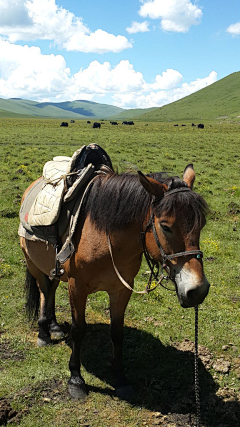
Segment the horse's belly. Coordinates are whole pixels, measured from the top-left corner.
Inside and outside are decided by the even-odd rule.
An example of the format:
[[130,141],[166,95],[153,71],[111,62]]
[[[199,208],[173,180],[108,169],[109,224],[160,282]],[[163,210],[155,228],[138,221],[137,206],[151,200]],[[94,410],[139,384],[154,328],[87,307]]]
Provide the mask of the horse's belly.
[[[28,267],[31,272],[31,266],[33,265],[37,268],[42,272],[48,276],[50,276],[50,271],[55,268],[55,251],[53,247],[43,242],[37,241],[33,241],[27,240],[23,238],[20,238],[20,244],[25,256]],[[68,277],[67,277],[66,273],[61,277],[61,281],[68,281]]]

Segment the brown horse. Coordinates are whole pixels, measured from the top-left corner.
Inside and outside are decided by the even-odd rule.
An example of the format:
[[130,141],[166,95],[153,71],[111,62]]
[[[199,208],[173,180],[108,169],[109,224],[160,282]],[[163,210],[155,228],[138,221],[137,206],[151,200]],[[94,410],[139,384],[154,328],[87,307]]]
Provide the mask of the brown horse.
[[[113,369],[116,380],[116,393],[120,396],[125,396],[131,391],[131,387],[123,371],[122,362],[122,349],[124,313],[134,286],[134,279],[141,265],[143,252],[148,253],[148,259],[162,263],[175,285],[177,295],[182,308],[193,307],[202,303],[208,293],[209,285],[203,270],[202,253],[199,249],[200,232],[205,223],[207,205],[201,196],[192,191],[195,175],[192,165],[187,165],[183,175],[183,180],[177,177],[167,177],[163,174],[155,173],[146,176],[139,172],[138,176],[133,174],[118,174],[111,172],[107,175],[99,175],[93,182],[86,197],[82,213],[79,218],[74,237],[75,253],[63,266],[65,271],[60,280],[68,282],[72,319],[72,352],[69,364],[71,375],[69,382],[69,393],[76,398],[84,398],[86,394],[86,385],[80,373],[80,347],[86,330],[85,315],[86,300],[89,294],[99,291],[106,291],[110,298],[111,336],[113,347]],[[40,241],[31,241],[21,237],[20,241],[27,263],[27,282],[29,289],[27,305],[30,311],[37,313],[38,306],[31,302],[40,294],[39,339],[37,344],[42,345],[51,342],[51,333],[61,334],[55,315],[55,293],[59,280],[48,278],[55,263],[55,250]],[[123,285],[124,280],[128,283],[130,289]]]

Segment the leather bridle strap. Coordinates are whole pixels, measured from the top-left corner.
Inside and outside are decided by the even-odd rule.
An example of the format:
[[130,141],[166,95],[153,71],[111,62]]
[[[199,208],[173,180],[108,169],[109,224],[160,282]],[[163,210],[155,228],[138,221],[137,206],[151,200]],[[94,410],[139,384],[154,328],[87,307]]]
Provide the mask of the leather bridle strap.
[[162,257],[162,268],[164,268],[168,265],[165,263],[170,260],[176,258],[183,257],[191,255],[196,255],[198,259],[202,258],[203,256],[203,252],[200,250],[196,250],[186,251],[168,255],[165,253],[159,240],[154,221],[154,215],[152,215],[152,222],[151,224],[153,232],[154,237],[157,245]]
[[[158,286],[159,282],[152,288],[150,290],[149,285],[149,281],[146,287],[143,291],[137,291],[132,288],[121,275],[116,266],[113,258],[112,247],[110,237],[108,233],[106,234],[107,238],[108,246],[111,259],[113,266],[114,269],[117,276],[123,285],[132,292],[134,292],[138,294],[147,294],[152,291]],[[163,280],[164,276],[162,273],[160,280],[159,281]]]

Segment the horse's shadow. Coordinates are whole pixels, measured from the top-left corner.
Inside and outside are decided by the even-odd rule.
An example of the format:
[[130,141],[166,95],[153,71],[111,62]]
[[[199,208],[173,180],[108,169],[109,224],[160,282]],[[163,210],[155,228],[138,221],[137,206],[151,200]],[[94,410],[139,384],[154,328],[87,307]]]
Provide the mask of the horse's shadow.
[[[135,396],[129,399],[129,403],[142,406],[152,411],[173,416],[172,421],[177,421],[176,425],[184,425],[184,419],[189,422],[196,412],[194,384],[194,354],[188,351],[181,351],[172,346],[164,346],[159,339],[144,331],[128,327],[124,327],[124,365],[126,374],[133,386]],[[89,391],[113,394],[114,380],[111,368],[111,353],[110,330],[109,325],[103,324],[90,324],[82,346],[81,361],[86,370],[112,387],[102,388],[94,386],[88,386]],[[214,427],[219,425],[232,427],[239,426],[240,412],[240,403],[230,396],[229,400],[222,398],[217,395],[218,386],[203,364],[199,360],[199,378],[200,386],[201,418],[205,426]]]

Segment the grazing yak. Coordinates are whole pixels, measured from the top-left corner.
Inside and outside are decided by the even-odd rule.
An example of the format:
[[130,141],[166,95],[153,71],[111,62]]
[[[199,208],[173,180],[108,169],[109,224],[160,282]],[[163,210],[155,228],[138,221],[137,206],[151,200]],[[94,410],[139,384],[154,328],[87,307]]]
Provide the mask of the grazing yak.
[[125,125],[134,125],[134,122],[132,121],[123,121],[122,124]]
[[93,128],[99,128],[100,129],[101,128],[101,124],[97,122],[94,122],[93,124]]
[[62,122],[60,126],[61,127],[68,127],[68,122]]
[[198,129],[204,129],[204,124],[198,124]]

